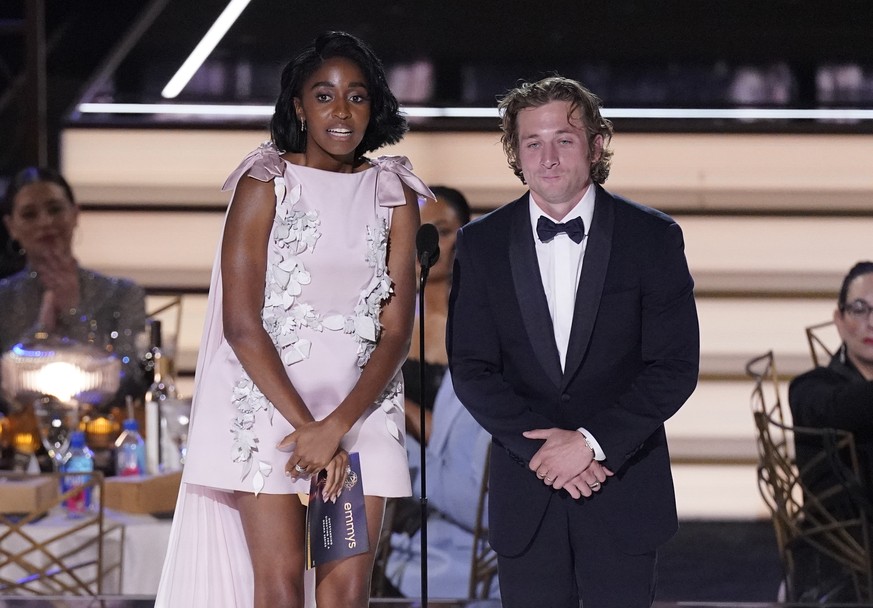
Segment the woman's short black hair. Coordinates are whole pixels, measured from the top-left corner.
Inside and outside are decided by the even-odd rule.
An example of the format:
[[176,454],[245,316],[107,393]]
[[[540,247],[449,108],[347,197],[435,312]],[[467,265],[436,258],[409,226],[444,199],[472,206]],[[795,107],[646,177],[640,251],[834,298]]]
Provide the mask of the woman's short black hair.
[[22,188],[30,184],[42,182],[46,182],[53,183],[61,187],[67,197],[72,204],[76,204],[72,189],[66,180],[55,170],[45,167],[37,167],[33,166],[22,169],[14,176],[8,185],[4,196],[0,203],[0,217],[8,216],[12,214],[14,198]]
[[843,280],[838,298],[838,307],[840,311],[845,311],[847,303],[847,293],[850,285],[857,277],[873,273],[873,262],[869,261],[860,261],[853,266]]
[[362,141],[354,152],[359,156],[387,145],[399,142],[408,127],[405,118],[400,114],[398,102],[388,86],[382,63],[367,43],[346,32],[330,31],[321,34],[306,48],[285,66],[281,79],[281,89],[271,122],[271,132],[274,143],[281,150],[289,152],[305,152],[306,135],[300,129],[300,123],[294,105],[294,97],[300,98],[303,83],[329,58],[342,57],[355,62],[364,74],[371,103],[370,121]]
[[471,208],[465,196],[457,189],[441,185],[431,186],[431,190],[437,198],[444,201],[455,213],[461,226],[467,225],[471,218]]

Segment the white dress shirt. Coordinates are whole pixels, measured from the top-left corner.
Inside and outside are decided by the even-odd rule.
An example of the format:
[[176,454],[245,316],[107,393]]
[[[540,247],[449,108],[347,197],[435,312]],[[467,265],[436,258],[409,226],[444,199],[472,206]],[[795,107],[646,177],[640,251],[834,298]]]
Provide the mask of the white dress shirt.
[[[533,192],[529,194],[529,208],[537,258],[541,277],[548,304],[560,360],[562,371],[565,366],[579,280],[594,212],[595,192],[594,186],[590,184],[581,199],[560,222],[565,223],[579,216],[584,223],[586,234],[582,241],[577,244],[565,233],[559,233],[551,240],[545,243],[539,240],[536,230],[537,221],[541,215],[557,223],[559,222],[536,204]],[[579,430],[586,438],[597,460],[605,460],[605,455],[596,440],[583,427]]]
[[[590,229],[594,211],[594,188],[589,186],[582,198],[563,219],[557,220],[544,211],[536,204],[534,194],[530,194],[529,207],[540,273],[551,316],[562,369],[565,365],[577,289],[586,247],[588,241],[587,234]],[[540,241],[536,233],[536,224],[541,215],[557,223],[566,223],[579,216],[585,224],[586,236],[578,245],[565,233],[560,233],[547,243]]]

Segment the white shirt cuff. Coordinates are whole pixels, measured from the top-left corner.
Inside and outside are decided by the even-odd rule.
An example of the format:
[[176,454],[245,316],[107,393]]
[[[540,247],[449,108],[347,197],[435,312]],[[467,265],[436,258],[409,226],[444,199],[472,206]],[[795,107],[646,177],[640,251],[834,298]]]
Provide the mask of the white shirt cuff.
[[602,461],[606,460],[606,456],[600,445],[592,435],[583,427],[579,427],[577,430],[586,438],[586,444],[594,451],[594,459],[597,461]]

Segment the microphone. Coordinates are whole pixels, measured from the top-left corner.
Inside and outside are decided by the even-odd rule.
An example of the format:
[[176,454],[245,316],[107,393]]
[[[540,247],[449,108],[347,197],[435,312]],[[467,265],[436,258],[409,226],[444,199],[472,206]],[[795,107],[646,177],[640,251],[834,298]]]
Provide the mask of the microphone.
[[439,242],[439,235],[436,227],[432,224],[427,223],[420,226],[416,236],[416,246],[419,263],[423,269],[428,269],[434,265],[438,260],[440,255]]

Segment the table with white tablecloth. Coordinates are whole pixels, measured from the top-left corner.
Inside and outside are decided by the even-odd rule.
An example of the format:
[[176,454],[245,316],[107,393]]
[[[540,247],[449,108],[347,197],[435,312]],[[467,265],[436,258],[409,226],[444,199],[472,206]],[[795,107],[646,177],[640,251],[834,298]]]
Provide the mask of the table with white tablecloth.
[[[170,532],[171,520],[156,518],[152,516],[124,513],[106,509],[104,513],[104,526],[106,530],[103,541],[103,564],[118,564],[120,555],[121,568],[110,571],[103,578],[103,594],[155,595],[157,589]],[[24,527],[27,534],[38,542],[47,542],[51,539],[61,537],[61,541],[53,546],[52,553],[58,555],[81,545],[88,535],[97,536],[93,527],[67,534],[77,524],[77,520],[69,518],[63,510],[57,509],[35,522]],[[2,568],[2,577],[16,578],[26,575],[13,563]],[[78,561],[97,560],[97,547],[93,544],[76,557]],[[12,536],[3,540],[8,550],[14,543],[24,544],[21,540]],[[5,537],[4,531],[0,529],[0,537]]]
[[171,519],[161,519],[146,515],[137,515],[106,510],[107,520],[121,524],[124,528],[125,535],[122,565],[122,577],[120,593],[135,595],[156,595],[170,533]]

